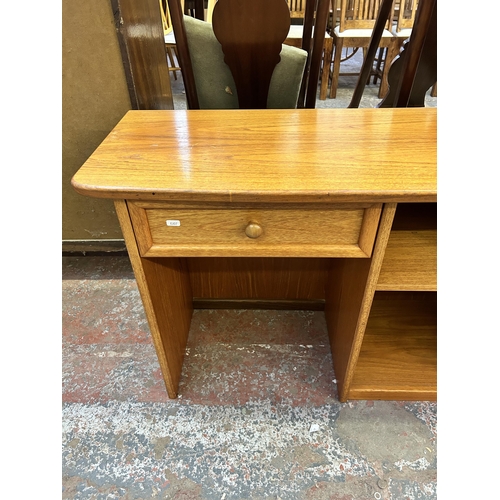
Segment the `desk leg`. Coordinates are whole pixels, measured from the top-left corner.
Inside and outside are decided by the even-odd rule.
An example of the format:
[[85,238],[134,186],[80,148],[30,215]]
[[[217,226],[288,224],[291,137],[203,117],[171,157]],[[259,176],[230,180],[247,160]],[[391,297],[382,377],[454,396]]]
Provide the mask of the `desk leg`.
[[168,395],[172,399],[177,397],[183,359],[193,310],[191,289],[186,261],[180,258],[144,258],[140,256],[137,245],[126,202],[120,200],[115,202],[115,207],[119,220],[142,300],[165,383]]
[[372,257],[368,259],[353,259],[345,258],[332,260],[326,287],[325,308],[325,314],[329,335],[335,373],[337,381],[340,401],[345,402],[348,398],[350,386],[359,354],[385,251],[389,237],[396,208],[396,203],[389,203],[384,206],[378,230],[377,237]]

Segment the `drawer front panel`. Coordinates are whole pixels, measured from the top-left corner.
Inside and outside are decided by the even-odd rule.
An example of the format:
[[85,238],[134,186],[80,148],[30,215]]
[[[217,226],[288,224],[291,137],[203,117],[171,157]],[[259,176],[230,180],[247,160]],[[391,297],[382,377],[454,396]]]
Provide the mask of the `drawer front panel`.
[[129,202],[128,204],[141,255],[146,257],[161,256],[181,256],[246,257],[252,256],[269,257],[370,257],[381,211],[381,204],[371,205],[294,205],[248,205],[212,206],[141,202]]

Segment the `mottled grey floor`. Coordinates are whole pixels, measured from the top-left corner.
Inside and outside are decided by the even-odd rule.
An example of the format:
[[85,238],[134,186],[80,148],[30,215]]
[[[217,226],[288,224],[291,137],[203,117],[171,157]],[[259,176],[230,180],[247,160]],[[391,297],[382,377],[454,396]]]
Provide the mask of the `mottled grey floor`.
[[63,499],[194,499],[371,500],[436,499],[437,482],[436,433],[437,404],[432,402],[339,402],[324,318],[322,312],[294,311],[195,311],[177,400],[168,400],[128,257],[84,257],[63,258],[63,354],[62,465]]
[[[187,406],[180,403],[140,403],[115,401],[104,404],[66,404],[63,409],[64,450],[63,455],[63,498],[86,499],[128,498],[268,499],[432,499],[436,499],[436,444],[432,428],[435,423],[435,404],[416,403],[400,405],[389,402],[360,402],[344,405],[335,403],[318,407],[296,407],[276,405],[263,401],[243,406]],[[317,425],[317,431],[311,432],[312,425]]]

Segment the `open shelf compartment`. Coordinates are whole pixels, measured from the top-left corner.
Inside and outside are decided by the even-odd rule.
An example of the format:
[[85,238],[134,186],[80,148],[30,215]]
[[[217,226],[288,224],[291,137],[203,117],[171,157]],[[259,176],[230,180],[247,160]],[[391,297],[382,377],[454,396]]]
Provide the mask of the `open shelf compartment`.
[[348,399],[430,400],[435,400],[437,392],[437,294],[433,292],[376,292],[349,392]]
[[412,291],[437,291],[437,205],[433,203],[409,203],[398,205],[377,285],[377,290]]

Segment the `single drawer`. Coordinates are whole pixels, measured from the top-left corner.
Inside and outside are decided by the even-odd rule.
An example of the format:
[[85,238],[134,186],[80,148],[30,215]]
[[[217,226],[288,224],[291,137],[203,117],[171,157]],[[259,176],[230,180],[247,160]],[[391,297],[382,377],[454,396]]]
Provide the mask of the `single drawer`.
[[219,205],[158,202],[129,202],[128,206],[140,252],[143,257],[177,256],[202,257],[370,257],[372,251],[381,211],[381,204],[265,204],[241,204]]

